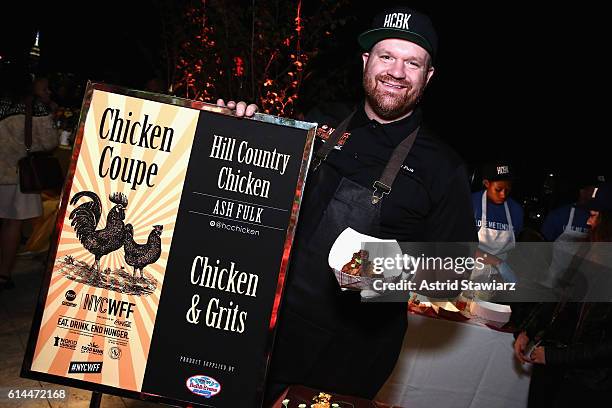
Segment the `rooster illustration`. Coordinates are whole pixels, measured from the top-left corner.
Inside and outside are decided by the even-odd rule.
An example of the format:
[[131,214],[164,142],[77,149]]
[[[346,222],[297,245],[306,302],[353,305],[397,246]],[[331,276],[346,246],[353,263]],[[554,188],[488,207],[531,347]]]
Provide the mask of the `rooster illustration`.
[[83,197],[87,197],[92,200],[81,204],[72,211],[69,217],[72,226],[75,230],[77,236],[84,248],[94,255],[95,259],[94,264],[90,267],[95,271],[100,271],[100,261],[101,257],[119,249],[123,245],[125,210],[128,204],[128,198],[122,193],[114,193],[109,196],[109,200],[116,204],[110,211],[107,217],[105,228],[98,230],[96,228],[101,217],[102,208],[100,199],[96,193],[89,191],[83,191],[75,194],[70,201],[70,205],[74,205]]
[[134,232],[133,227],[130,223],[125,226],[125,233],[123,245],[124,247],[125,260],[127,264],[133,267],[133,277],[136,277],[136,271],[140,269],[140,278],[143,278],[143,269],[148,265],[152,264],[158,260],[161,254],[161,239],[160,237],[163,229],[163,225],[155,225],[149,235],[146,244],[139,244],[135,242],[133,238]]

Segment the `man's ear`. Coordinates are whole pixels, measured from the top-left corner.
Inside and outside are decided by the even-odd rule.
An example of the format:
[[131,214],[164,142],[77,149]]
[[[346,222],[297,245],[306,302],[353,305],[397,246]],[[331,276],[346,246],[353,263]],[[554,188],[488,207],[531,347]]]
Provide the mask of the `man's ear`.
[[490,184],[489,180],[485,179],[483,180],[483,184],[486,190],[487,189],[488,189],[490,185]]
[[435,71],[435,68],[432,66],[430,66],[427,73],[426,83],[426,87],[429,82]]
[[365,67],[369,58],[369,53],[364,53],[362,54],[363,62],[363,69],[365,72]]

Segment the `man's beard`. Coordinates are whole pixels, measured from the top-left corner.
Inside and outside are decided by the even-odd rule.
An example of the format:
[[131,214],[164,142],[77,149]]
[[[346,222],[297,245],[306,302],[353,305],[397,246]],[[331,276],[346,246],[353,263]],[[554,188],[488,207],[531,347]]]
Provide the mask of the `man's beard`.
[[[388,75],[382,74],[378,74],[374,79],[364,73],[363,83],[366,99],[369,105],[376,114],[382,119],[391,121],[401,117],[412,111],[418,103],[424,89],[414,89],[413,85],[408,81],[398,80]],[[382,81],[406,87],[403,94],[397,95],[385,91],[384,86],[379,82]]]

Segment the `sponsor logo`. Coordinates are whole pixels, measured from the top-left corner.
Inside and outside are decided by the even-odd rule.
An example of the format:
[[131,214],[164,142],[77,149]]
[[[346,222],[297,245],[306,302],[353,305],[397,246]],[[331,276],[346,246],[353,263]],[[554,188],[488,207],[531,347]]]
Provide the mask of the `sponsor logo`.
[[211,377],[202,375],[194,375],[196,376],[189,377],[186,381],[186,387],[193,393],[197,395],[209,398],[218,394],[221,390],[221,385],[218,381]]
[[77,344],[77,340],[74,340],[62,338],[55,336],[54,339],[54,347],[58,347],[67,349],[75,351]]
[[70,301],[74,301],[76,298],[76,292],[72,290],[68,290],[65,294],[65,296],[66,300]]
[[74,361],[70,363],[68,373],[101,373],[102,367],[103,362],[89,362],[85,361],[85,362]]
[[121,356],[122,353],[120,348],[118,347],[111,347],[109,350],[108,355],[113,359],[118,360]]
[[95,342],[91,342],[87,345],[83,346],[81,346],[81,353],[85,353],[97,355],[103,355],[103,350],[99,348],[97,344]]
[[71,302],[76,299],[76,292],[72,290],[68,290],[65,294],[66,301],[62,301],[62,305],[72,307],[76,307],[77,305],[78,304]]
[[117,326],[128,328],[132,327],[131,326],[131,322],[129,321],[115,320],[114,323]]

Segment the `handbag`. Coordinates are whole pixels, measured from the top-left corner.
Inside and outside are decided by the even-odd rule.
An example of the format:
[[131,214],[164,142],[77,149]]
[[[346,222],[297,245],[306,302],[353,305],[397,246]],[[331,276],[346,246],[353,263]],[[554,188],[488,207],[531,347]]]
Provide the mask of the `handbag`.
[[47,152],[31,152],[32,140],[32,101],[30,98],[26,103],[26,108],[24,134],[26,152],[26,156],[18,161],[19,181],[21,193],[39,193],[45,190],[50,190],[59,189],[63,183],[63,175],[59,160]]

